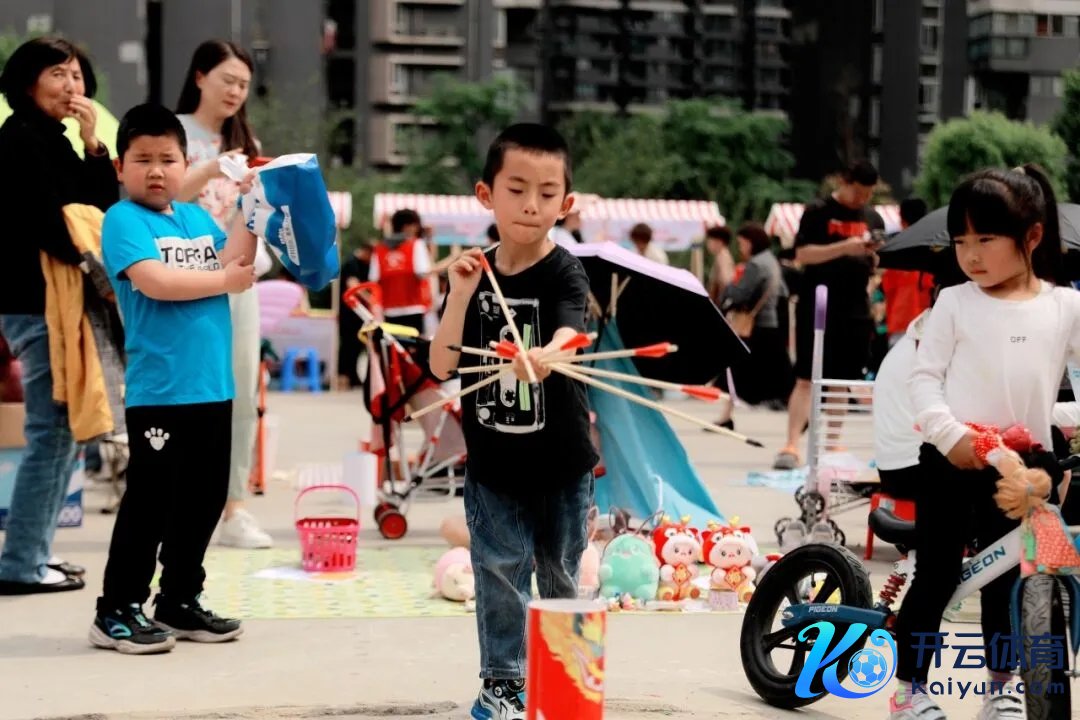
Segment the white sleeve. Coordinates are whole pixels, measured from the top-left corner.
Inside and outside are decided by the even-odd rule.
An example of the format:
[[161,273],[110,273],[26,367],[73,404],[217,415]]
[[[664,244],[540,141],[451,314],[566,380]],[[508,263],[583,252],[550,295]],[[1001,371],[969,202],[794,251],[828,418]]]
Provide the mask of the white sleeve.
[[422,239],[415,242],[413,249],[413,263],[414,273],[419,277],[425,277],[430,274],[432,265],[427,245]]
[[967,427],[956,419],[946,403],[944,388],[945,376],[955,350],[957,325],[955,290],[951,288],[942,292],[925,322],[917,351],[915,366],[907,382],[909,396],[915,413],[915,421],[925,441],[932,444],[945,456],[963,437],[968,431]]
[[254,261],[254,268],[257,276],[262,277],[273,268],[273,260],[269,252],[266,247],[265,241],[259,236],[256,240],[256,253]]
[[1060,428],[1064,427],[1071,428],[1080,427],[1080,403],[1074,402],[1059,402],[1054,404],[1052,412],[1052,424]]
[[[1062,288],[1061,292],[1066,292],[1067,301],[1072,323],[1069,340],[1068,357],[1073,364],[1080,364],[1080,291]],[[1080,396],[1076,399],[1080,402]]]
[[380,267],[378,257],[378,255],[373,253],[370,260],[368,276],[367,280],[370,282],[378,282],[380,278]]

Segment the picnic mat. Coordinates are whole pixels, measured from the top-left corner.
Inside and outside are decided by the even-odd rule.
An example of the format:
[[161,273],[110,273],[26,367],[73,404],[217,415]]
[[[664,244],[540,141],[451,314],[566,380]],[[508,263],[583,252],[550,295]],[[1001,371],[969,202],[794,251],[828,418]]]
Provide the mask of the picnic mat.
[[[462,604],[432,596],[433,566],[446,548],[402,546],[390,548],[359,548],[356,569],[353,573],[306,574],[299,566],[297,549],[247,550],[212,548],[205,560],[207,605],[220,615],[245,619],[320,619],[343,618],[457,617],[473,614]],[[645,610],[615,612],[621,615],[651,615],[655,613],[682,615],[709,612],[716,614],[738,614],[743,611],[711,611],[701,602],[688,601],[680,611],[658,605]]]
[[446,548],[401,546],[390,548],[359,548],[356,569],[353,573],[308,575],[299,568],[299,550],[295,548],[260,550],[211,549],[205,560],[207,604],[220,614],[245,619],[293,619],[447,617],[468,615],[464,605],[432,596],[433,566]]

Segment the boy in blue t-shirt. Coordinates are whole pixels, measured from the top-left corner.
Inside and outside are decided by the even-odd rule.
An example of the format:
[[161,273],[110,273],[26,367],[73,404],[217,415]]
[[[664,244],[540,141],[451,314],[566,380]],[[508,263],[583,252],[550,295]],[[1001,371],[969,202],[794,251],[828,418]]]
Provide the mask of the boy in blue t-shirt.
[[[104,260],[125,322],[127,365],[125,402],[130,451],[126,490],[114,526],[104,584],[89,638],[92,645],[135,655],[170,651],[178,638],[202,642],[223,642],[241,634],[240,621],[221,618],[201,606],[204,556],[226,500],[230,468],[232,398],[231,327],[227,294],[243,292],[254,284],[255,239],[238,216],[228,240],[208,213],[197,205],[174,202],[184,180],[186,165],[186,135],[176,116],[163,107],[148,104],[135,107],[124,116],[117,135],[118,175],[129,197],[106,212],[102,233]],[[145,617],[142,607],[149,595],[159,548],[162,570],[153,623]],[[249,179],[240,185],[242,193],[251,188]]]

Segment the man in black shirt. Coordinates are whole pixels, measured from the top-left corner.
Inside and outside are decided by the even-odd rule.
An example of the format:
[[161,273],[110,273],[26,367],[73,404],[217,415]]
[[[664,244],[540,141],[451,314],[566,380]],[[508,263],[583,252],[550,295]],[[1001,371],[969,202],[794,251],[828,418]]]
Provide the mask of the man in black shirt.
[[865,377],[873,330],[868,293],[868,286],[884,226],[883,220],[868,204],[878,180],[877,170],[866,161],[855,163],[844,172],[841,184],[830,197],[810,203],[804,211],[796,239],[796,261],[804,267],[803,291],[796,306],[796,384],[789,400],[788,437],[774,464],[775,469],[793,469],[801,464],[798,446],[804,428],[810,420],[811,381],[816,286],[823,285],[828,289],[828,296],[823,361],[823,376],[830,379],[857,380]]

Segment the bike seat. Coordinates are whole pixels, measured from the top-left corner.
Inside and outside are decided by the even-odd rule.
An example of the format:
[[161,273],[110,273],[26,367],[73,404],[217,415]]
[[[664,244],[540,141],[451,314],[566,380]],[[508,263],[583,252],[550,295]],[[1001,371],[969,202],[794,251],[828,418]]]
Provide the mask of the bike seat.
[[873,510],[869,515],[869,526],[875,536],[888,543],[895,545],[913,546],[915,541],[915,523],[898,518],[894,513],[887,509],[879,507]]

